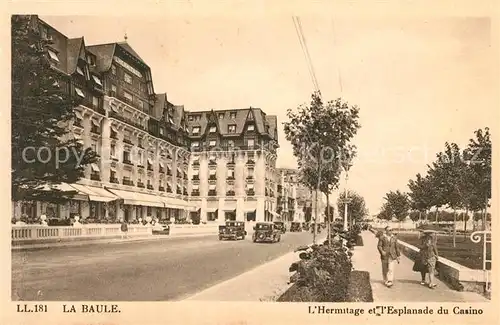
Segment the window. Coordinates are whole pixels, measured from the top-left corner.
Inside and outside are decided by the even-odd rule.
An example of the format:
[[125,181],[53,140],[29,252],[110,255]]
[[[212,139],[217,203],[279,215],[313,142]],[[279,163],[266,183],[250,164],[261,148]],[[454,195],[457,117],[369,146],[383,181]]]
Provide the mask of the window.
[[247,126],[247,131],[254,131],[254,126],[255,125],[251,124]]
[[213,147],[216,146],[216,140],[210,140],[209,142],[209,146]]
[[90,146],[93,151],[96,152],[97,152],[97,142],[93,141],[91,144],[91,146]]
[[216,127],[215,126],[211,126],[209,130],[209,133],[215,133],[216,131]]
[[188,121],[193,121],[194,120],[194,116],[190,115],[189,117],[188,115]]
[[230,115],[231,120],[232,119],[236,119],[236,112],[231,112]]
[[116,150],[115,145],[112,144],[110,148],[110,153],[111,157],[115,157],[116,155]]
[[111,71],[113,75],[116,75],[116,66],[114,65],[111,66]]
[[229,178],[233,178],[234,176],[234,170],[230,169],[228,169],[228,173],[227,174]]
[[48,51],[49,57],[53,60],[57,62],[60,62],[58,57],[56,53],[53,51],[49,49]]
[[228,147],[232,148],[233,146],[234,148],[234,141],[232,140],[228,140],[227,144],[228,142]]
[[132,76],[126,73],[124,73],[124,81],[130,84],[132,84]]
[[192,132],[194,134],[199,134],[200,130],[200,127],[193,127]]
[[83,98],[85,98],[85,95],[82,90],[76,87],[75,88],[75,93],[79,96]]
[[92,76],[94,81],[95,81],[95,83],[101,86],[102,86],[102,83],[100,78],[94,75]]
[[253,190],[254,188],[254,184],[253,183],[249,183],[248,185],[247,183],[247,189],[249,190]]
[[209,186],[209,190],[214,191],[215,191],[216,187],[216,185],[214,184],[210,184]]
[[247,145],[250,149],[251,148],[254,146],[254,139],[248,139],[247,141]]
[[83,76],[84,74],[83,70],[78,66],[76,68],[76,72],[81,75]]
[[199,189],[199,185],[197,184],[193,184],[192,187],[193,191],[198,191]]
[[142,151],[139,151],[138,154],[138,158],[137,162],[139,165],[143,165],[144,156]]
[[220,113],[219,112],[218,117],[220,120],[224,119],[224,113]]
[[142,100],[138,100],[137,105],[138,103],[138,107],[142,110],[144,109],[144,102],[143,104]]
[[229,125],[228,128],[228,132],[231,133],[236,133],[236,125]]
[[111,91],[115,93],[116,93],[117,89],[116,85],[111,85]]
[[211,169],[209,172],[209,175],[212,176],[216,175],[216,170],[215,169]]
[[129,93],[124,91],[123,94],[126,100],[130,102],[134,101],[133,100],[133,98],[132,94]]
[[88,55],[87,58],[88,65],[89,63],[92,66],[96,65],[95,64],[95,57],[92,55]]
[[192,142],[191,146],[194,147],[199,147],[199,142],[195,141],[196,142]]
[[99,98],[95,96],[93,96],[93,100],[92,103],[94,107],[99,107]]
[[164,135],[164,130],[161,126],[159,130],[160,135]]

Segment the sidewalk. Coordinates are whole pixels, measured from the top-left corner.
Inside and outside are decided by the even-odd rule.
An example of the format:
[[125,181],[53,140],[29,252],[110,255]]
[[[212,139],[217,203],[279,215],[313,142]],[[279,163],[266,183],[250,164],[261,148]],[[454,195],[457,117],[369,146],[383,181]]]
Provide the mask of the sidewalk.
[[19,245],[11,245],[11,250],[13,251],[28,250],[43,249],[59,247],[70,247],[91,245],[102,244],[111,244],[120,243],[137,242],[150,241],[174,239],[172,238],[192,237],[215,236],[215,234],[209,234],[204,233],[200,234],[194,234],[160,235],[153,235],[141,237],[136,237],[123,239],[119,238],[99,239],[92,239],[75,241],[71,242],[65,241],[66,242],[46,243],[35,244]]
[[[290,287],[288,282],[292,274],[288,270],[291,264],[299,260],[299,252],[290,252],[276,259],[255,268],[231,279],[211,287],[185,299],[185,300],[222,301],[274,301]],[[318,238],[317,242],[321,243],[326,239],[326,235]]]
[[354,268],[357,270],[369,272],[373,293],[374,302],[489,302],[489,300],[479,294],[471,292],[459,292],[451,289],[444,283],[436,278],[437,287],[434,290],[420,284],[420,274],[416,272],[412,271],[413,262],[405,256],[401,256],[400,263],[396,266],[395,275],[395,281],[392,288],[387,288],[383,282],[381,267],[381,263],[377,249],[377,245],[378,241],[374,234],[366,230],[362,234],[364,246],[356,246],[354,250],[352,259]]

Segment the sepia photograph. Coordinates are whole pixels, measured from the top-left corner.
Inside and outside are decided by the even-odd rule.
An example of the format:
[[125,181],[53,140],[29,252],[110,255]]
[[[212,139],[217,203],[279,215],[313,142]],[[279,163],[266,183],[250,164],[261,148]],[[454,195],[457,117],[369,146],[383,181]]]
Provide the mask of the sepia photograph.
[[473,304],[491,304],[493,294],[492,243],[495,209],[492,173],[492,144],[498,117],[498,52],[493,43],[493,24],[490,17],[417,16],[355,17],[325,13],[321,15],[144,15],[116,16],[103,12],[89,15],[75,14],[17,13],[10,15],[10,134],[11,157],[10,190],[10,296],[17,319],[46,313],[77,314],[83,322],[86,314],[124,314],[123,303],[191,302],[300,304],[304,314],[368,316],[449,314],[473,317],[487,312]]

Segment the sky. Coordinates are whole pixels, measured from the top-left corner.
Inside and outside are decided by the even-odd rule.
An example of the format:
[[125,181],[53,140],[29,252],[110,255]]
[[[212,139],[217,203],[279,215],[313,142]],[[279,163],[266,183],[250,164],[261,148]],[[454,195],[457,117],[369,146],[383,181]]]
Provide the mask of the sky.
[[[490,126],[497,118],[496,93],[499,87],[496,47],[492,46],[489,18],[407,18],[327,17],[323,16],[300,16],[304,34],[318,83],[325,100],[340,98],[359,107],[361,128],[353,140],[357,147],[358,156],[349,174],[348,187],[364,197],[371,214],[378,213],[386,193],[391,190],[407,191],[408,180],[426,171],[426,164],[430,163],[446,141],[466,145],[476,129]],[[169,101],[190,110],[260,107],[268,114],[278,115],[280,145],[277,166],[291,168],[297,167],[290,144],[285,139],[282,123],[287,120],[286,111],[308,102],[314,88],[291,16],[247,16],[235,18],[218,16],[180,16],[150,17],[146,19],[103,16],[39,16],[68,37],[84,37],[87,45],[123,41],[126,33],[128,42],[152,69],[154,87],[157,93],[167,92]]]

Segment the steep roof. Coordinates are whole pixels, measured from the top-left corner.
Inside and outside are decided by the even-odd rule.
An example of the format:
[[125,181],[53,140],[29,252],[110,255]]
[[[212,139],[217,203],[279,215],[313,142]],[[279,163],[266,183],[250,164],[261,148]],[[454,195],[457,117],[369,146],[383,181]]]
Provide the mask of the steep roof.
[[[222,110],[198,111],[187,112],[187,116],[200,116],[200,120],[187,121],[189,133],[192,132],[193,127],[198,126],[200,127],[200,134],[205,134],[209,119],[209,115],[213,112],[216,116],[220,134],[224,136],[231,135],[241,135],[245,129],[245,124],[246,126],[249,114],[250,112],[253,118],[252,120],[256,126],[256,131],[262,134],[266,133],[266,123],[271,123],[270,127],[270,131],[276,129],[277,120],[276,116],[268,116],[270,121],[265,120],[267,117],[263,111],[259,108],[248,108],[244,109]],[[228,133],[229,125],[236,125],[236,133]],[[236,114],[235,118],[231,118],[231,112]],[[274,131],[269,133],[274,140]],[[219,114],[223,114],[223,118],[219,118]]]
[[80,52],[82,48],[84,45],[83,37],[79,37],[79,38],[68,39],[67,44],[67,71],[65,71],[69,74],[73,74],[76,70]]
[[112,43],[108,44],[95,45],[87,46],[87,50],[88,50],[96,56],[96,69],[100,72],[108,71],[111,67],[115,50],[116,43]]
[[162,119],[166,102],[167,102],[167,95],[166,93],[162,93],[160,94],[156,94],[156,100],[154,104],[153,111],[153,116],[157,119]]
[[116,43],[119,45],[124,49],[131,54],[138,60],[142,63],[147,66],[147,65],[144,61],[134,49],[125,41],[126,42],[122,42]]

